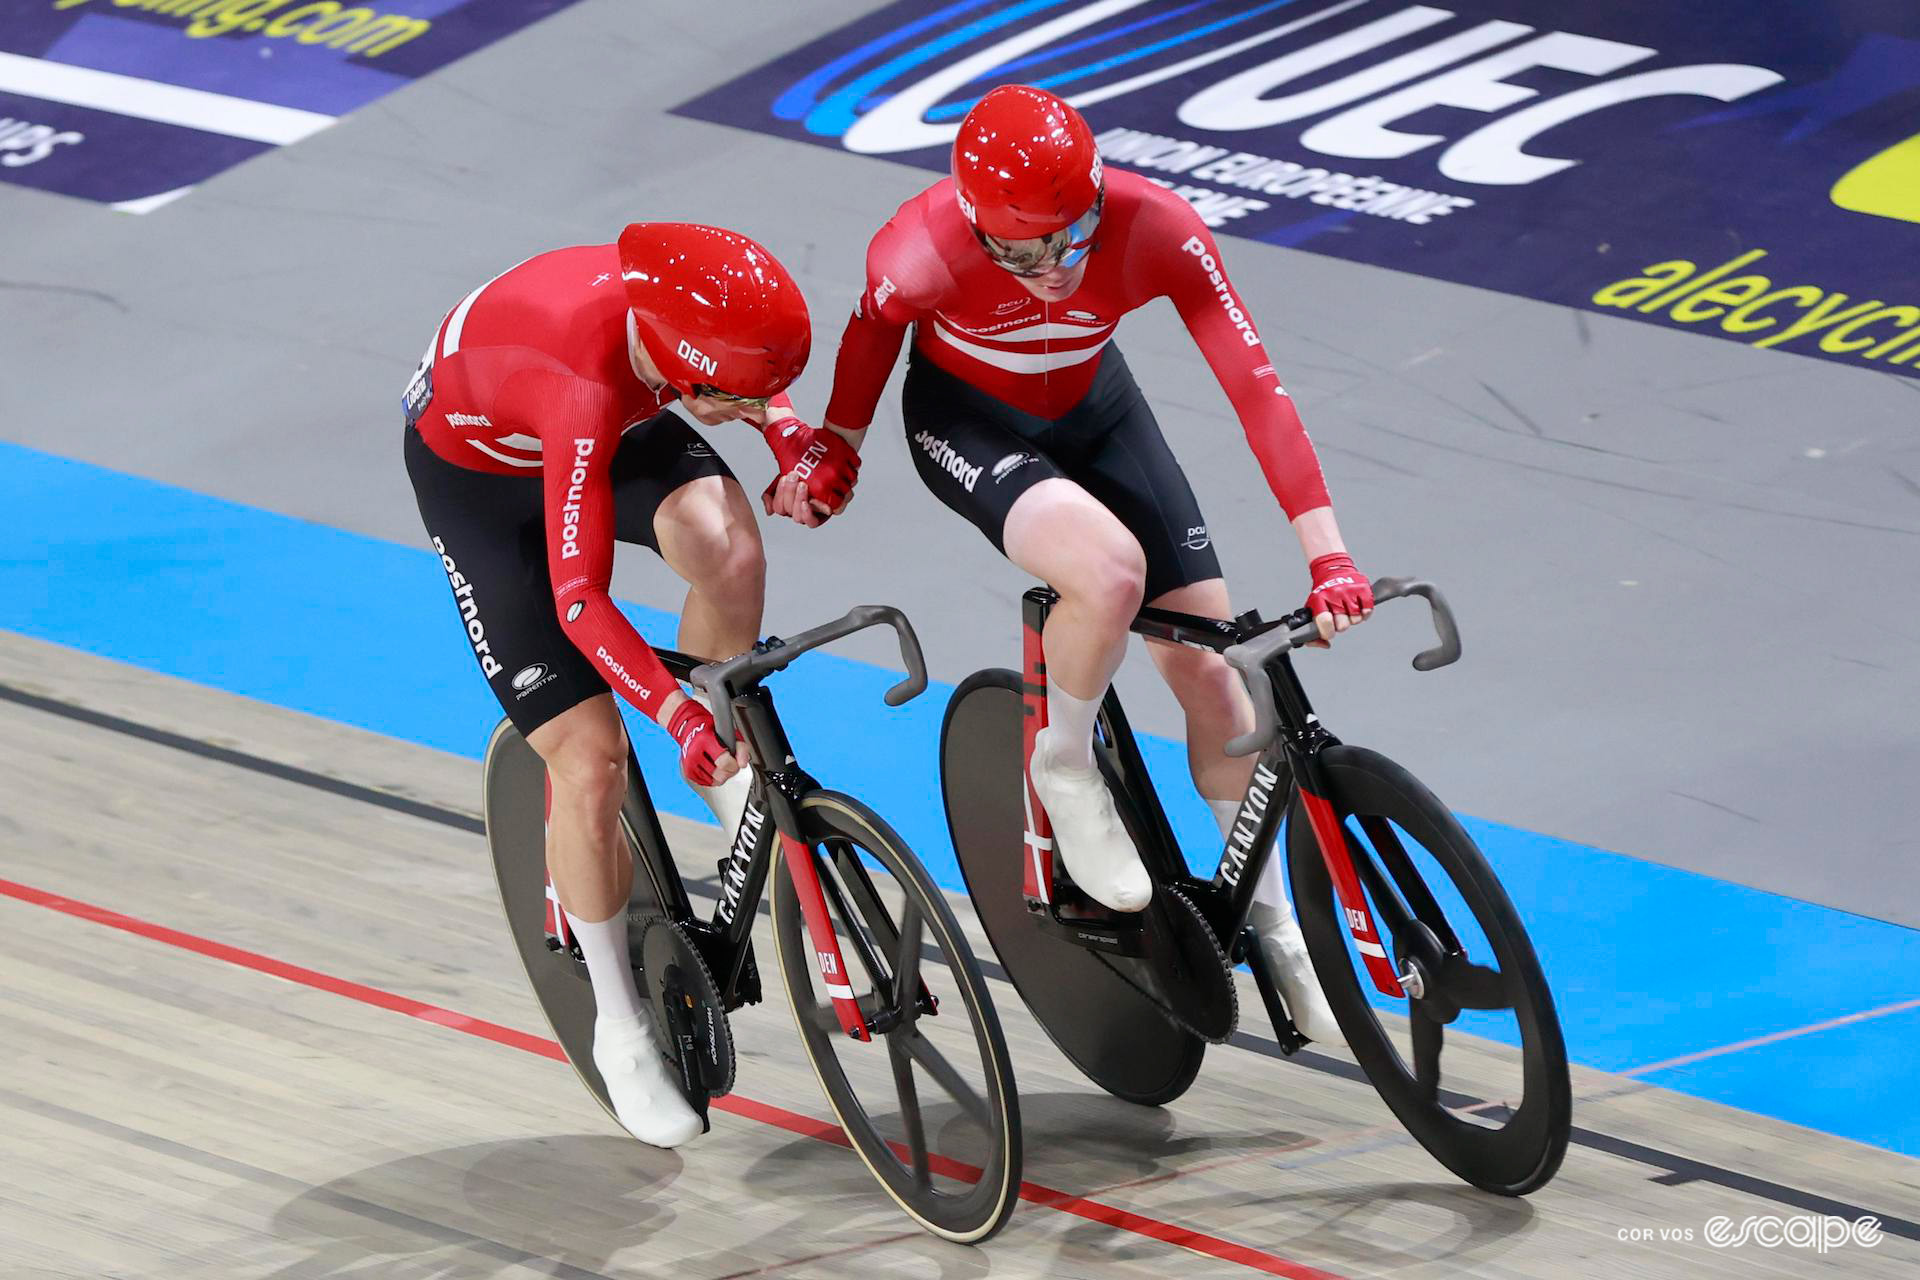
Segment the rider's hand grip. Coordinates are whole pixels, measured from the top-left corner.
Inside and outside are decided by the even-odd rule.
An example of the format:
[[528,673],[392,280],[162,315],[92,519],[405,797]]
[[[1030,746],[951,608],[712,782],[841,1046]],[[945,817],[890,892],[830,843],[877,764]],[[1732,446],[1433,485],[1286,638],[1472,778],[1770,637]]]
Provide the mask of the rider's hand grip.
[[1434,670],[1458,660],[1462,653],[1458,630],[1451,610],[1441,592],[1429,582],[1400,578],[1380,578],[1373,582],[1376,603],[1413,594],[1420,596],[1429,602],[1431,618],[1440,643],[1412,658],[1412,667],[1422,672]]
[[732,700],[738,690],[779,670],[809,650],[873,625],[890,625],[896,630],[908,676],[883,695],[889,705],[897,706],[925,691],[927,680],[923,654],[914,631],[903,613],[888,605],[857,606],[842,617],[766,647],[753,649],[719,663],[704,664],[690,672],[690,682],[710,696],[718,737],[730,747],[734,740]]
[[[1227,742],[1227,754],[1243,757],[1265,749],[1277,731],[1271,680],[1266,667],[1275,657],[1319,640],[1318,628],[1310,623],[1289,631],[1277,628],[1224,650],[1224,658],[1243,675],[1254,703],[1256,722],[1254,729]],[[1413,667],[1424,672],[1454,662],[1462,652],[1453,614],[1439,590],[1428,582],[1401,578],[1384,578],[1373,581],[1375,603],[1415,594],[1427,600],[1440,643],[1413,658]]]

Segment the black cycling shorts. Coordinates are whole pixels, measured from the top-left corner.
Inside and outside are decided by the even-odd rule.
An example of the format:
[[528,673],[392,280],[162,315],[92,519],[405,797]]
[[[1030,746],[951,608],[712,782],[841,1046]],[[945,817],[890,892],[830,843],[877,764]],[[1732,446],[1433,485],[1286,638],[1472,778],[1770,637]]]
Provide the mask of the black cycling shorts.
[[[429,542],[440,555],[473,653],[497,699],[523,736],[588,698],[609,692],[609,686],[566,634],[557,616],[547,558],[543,489],[540,474],[499,475],[457,466],[434,453],[413,428],[405,430],[405,459]],[[617,540],[659,549],[653,518],[667,496],[693,479],[733,474],[703,438],[677,414],[665,411],[627,430],[611,464]]]
[[1150,602],[1172,589],[1222,576],[1207,524],[1191,488],[1116,345],[1105,348],[1088,394],[1063,417],[1051,421],[1026,413],[973,386],[915,353],[904,381],[903,412],[910,455],[923,482],[944,503],[980,529],[1004,555],[1004,522],[1016,499],[1040,481],[1061,476],[1075,482],[1114,513],[1139,541],[1146,559],[1145,599]]

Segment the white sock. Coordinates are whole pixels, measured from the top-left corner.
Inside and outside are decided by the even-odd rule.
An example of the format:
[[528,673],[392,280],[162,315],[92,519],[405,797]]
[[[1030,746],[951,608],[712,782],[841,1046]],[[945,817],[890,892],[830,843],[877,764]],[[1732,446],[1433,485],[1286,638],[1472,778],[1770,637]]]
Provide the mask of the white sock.
[[569,912],[565,913],[568,926],[578,941],[586,962],[599,1016],[629,1018],[639,1015],[643,1008],[631,964],[625,911],[608,920],[596,922],[582,921]]
[[[1261,932],[1265,932],[1293,916],[1282,873],[1282,850],[1276,847],[1267,859],[1255,886],[1249,920]],[[1206,799],[1207,803],[1221,830],[1223,840],[1230,836],[1241,802],[1237,799],[1218,800]]]
[[1058,683],[1049,681],[1047,699],[1050,757],[1053,764],[1070,769],[1089,771],[1095,768],[1092,747],[1092,736],[1104,690],[1091,700],[1078,698],[1065,692]]
[[1259,932],[1266,933],[1292,920],[1293,914],[1282,869],[1283,850],[1276,846],[1271,852],[1255,885],[1249,918]]
[[[734,839],[747,803],[753,779],[752,771],[745,768],[723,783],[712,787],[692,783],[688,784],[714,814],[716,821],[722,828],[723,838],[730,843]],[[712,703],[706,693],[696,690],[689,695],[711,711]]]

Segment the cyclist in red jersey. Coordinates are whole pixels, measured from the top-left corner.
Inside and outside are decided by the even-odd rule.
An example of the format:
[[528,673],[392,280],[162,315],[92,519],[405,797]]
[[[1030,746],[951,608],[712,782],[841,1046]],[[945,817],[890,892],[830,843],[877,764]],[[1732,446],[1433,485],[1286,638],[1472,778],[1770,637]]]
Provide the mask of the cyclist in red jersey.
[[[953,174],[903,205],[869,245],[866,285],[841,341],[825,426],[858,447],[909,326],[915,331],[902,406],[914,465],[937,497],[978,526],[1010,560],[1060,593],[1043,638],[1049,676],[1048,727],[1036,742],[1031,777],[1055,827],[1056,845],[1079,886],[1114,910],[1141,910],[1152,886],[1094,765],[1090,741],[1099,704],[1125,652],[1129,622],[1143,603],[1212,617],[1232,616],[1206,520],[1112,338],[1120,317],[1157,297],[1170,297],[1231,402],[1269,485],[1292,524],[1311,572],[1310,604],[1325,640],[1371,615],[1371,586],[1345,552],[1314,448],[1201,219],[1184,200],[1132,173],[1105,174],[1089,126],[1070,105],[1042,89],[1003,85],[984,96],[963,121],[953,149]],[[1252,727],[1251,701],[1220,656],[1150,640],[1150,655],[1184,708],[1192,776],[1224,832],[1230,830],[1254,762],[1225,755],[1226,740]],[[1251,918],[1301,1031],[1315,1041],[1344,1043],[1315,978],[1283,887],[1279,858],[1268,859]],[[818,518],[791,487],[781,512],[807,525]]]
[[722,659],[752,646],[760,631],[765,562],[755,518],[736,480],[703,438],[667,407],[676,403],[705,425],[740,419],[760,428],[792,493],[816,515],[843,504],[859,459],[845,443],[798,420],[783,392],[806,365],[811,326],[799,287],[764,247],[731,231],[688,224],[631,224],[615,244],[565,248],[531,258],[471,292],[442,321],[404,396],[406,462],[430,541],[441,557],[475,657],[504,709],[547,765],[552,791],[547,854],[552,883],[587,962],[597,1010],[593,1055],[623,1126],[659,1147],[690,1141],[702,1128],[659,1056],[632,971],[624,922],[633,869],[615,825],[625,790],[626,736],[612,696],[615,691],[676,739],[682,772],[732,836],[751,780],[718,740],[709,708],[681,688],[607,594],[616,540],[647,544],[689,585],[677,638],[681,650]]

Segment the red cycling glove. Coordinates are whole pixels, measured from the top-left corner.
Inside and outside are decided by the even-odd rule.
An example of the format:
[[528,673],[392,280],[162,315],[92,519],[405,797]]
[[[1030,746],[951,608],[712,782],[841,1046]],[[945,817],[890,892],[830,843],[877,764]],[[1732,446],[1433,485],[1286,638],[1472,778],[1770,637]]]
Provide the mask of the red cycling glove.
[[1368,578],[1359,572],[1347,553],[1331,553],[1317,557],[1310,562],[1309,569],[1313,585],[1306,603],[1308,611],[1316,617],[1322,614],[1342,615],[1358,619],[1374,607],[1372,589]]
[[688,697],[669,719],[666,729],[679,746],[681,771],[688,781],[700,786],[715,785],[715,765],[729,754],[718,738],[713,717],[710,711],[695,699]]
[[859,453],[844,439],[832,431],[811,427],[796,417],[787,417],[767,423],[762,435],[776,458],[779,472],[775,479],[797,472],[806,483],[810,498],[836,513],[849,500],[856,481],[861,459]]

